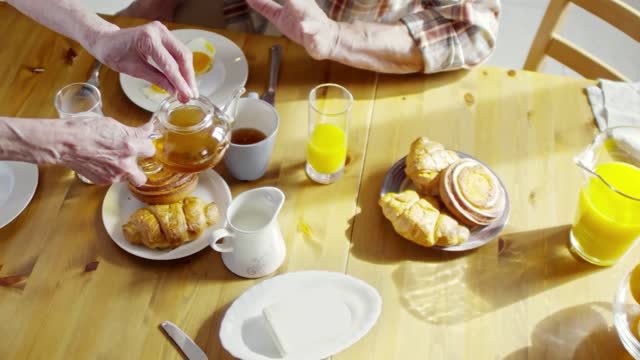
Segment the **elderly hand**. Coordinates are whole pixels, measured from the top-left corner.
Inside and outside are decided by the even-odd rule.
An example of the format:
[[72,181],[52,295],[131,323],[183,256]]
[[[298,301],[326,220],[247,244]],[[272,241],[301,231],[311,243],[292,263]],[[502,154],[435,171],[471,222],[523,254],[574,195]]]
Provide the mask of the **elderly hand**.
[[147,178],[136,162],[139,157],[151,157],[155,152],[155,148],[149,138],[152,128],[151,123],[135,128],[126,126],[111,118],[86,117],[79,119],[60,120],[63,124],[56,136],[61,140],[59,153],[62,165],[72,169],[97,184],[106,184],[128,180],[137,186],[144,184]]
[[247,3],[255,10],[266,18],[276,26],[280,32],[293,41],[305,47],[310,56],[317,60],[321,60],[330,58],[338,40],[339,24],[328,18],[325,13],[321,10],[314,0],[283,0],[283,4],[281,5],[272,0],[247,0]]
[[[88,45],[90,51],[102,62],[116,71],[123,72],[135,77],[141,78],[157,85],[174,95],[176,94],[182,103],[199,96],[192,63],[192,55],[185,45],[173,37],[167,28],[159,22],[155,21],[138,27],[124,29],[114,28],[96,33]],[[153,66],[146,60],[153,60],[158,68]]]

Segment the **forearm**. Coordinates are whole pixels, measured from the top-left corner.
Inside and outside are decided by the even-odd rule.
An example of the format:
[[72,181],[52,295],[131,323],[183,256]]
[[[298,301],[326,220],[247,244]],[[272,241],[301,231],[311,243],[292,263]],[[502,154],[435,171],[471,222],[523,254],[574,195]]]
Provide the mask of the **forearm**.
[[93,44],[102,33],[120,29],[115,25],[110,23],[101,18],[91,11],[79,0],[6,0],[20,11],[45,26],[77,41],[85,48],[91,52]]
[[62,164],[65,143],[69,143],[66,138],[64,130],[65,124],[64,120],[25,119],[0,117],[0,160],[21,161],[39,164]]
[[336,43],[329,57],[332,60],[363,69],[388,73],[411,73],[423,71],[423,58],[419,50],[405,25],[401,23],[393,24],[371,23],[357,22],[351,23],[338,23],[338,30]]

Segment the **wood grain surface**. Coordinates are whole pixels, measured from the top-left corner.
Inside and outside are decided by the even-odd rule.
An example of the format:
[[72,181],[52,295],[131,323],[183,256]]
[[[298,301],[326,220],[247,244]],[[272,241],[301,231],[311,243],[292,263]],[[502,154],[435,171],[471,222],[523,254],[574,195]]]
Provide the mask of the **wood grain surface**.
[[[278,273],[314,269],[344,272],[368,282],[380,292],[384,303],[380,320],[368,335],[334,359],[534,359],[611,358],[625,354],[612,327],[611,301],[619,280],[632,266],[640,251],[636,250],[615,267],[601,269],[576,259],[566,250],[581,178],[571,159],[595,134],[593,119],[583,89],[590,81],[490,67],[433,75],[381,75],[307,57],[304,49],[284,39],[214,30],[241,46],[249,63],[248,91],[265,91],[268,77],[268,48],[276,42],[284,46],[276,104],[281,123],[270,165],[264,178],[253,182],[233,181],[222,165],[215,168],[228,182],[234,195],[254,187],[268,185],[280,187],[288,197],[279,219],[287,246],[287,258]],[[208,248],[186,259],[158,262],[136,258],[115,246],[102,225],[101,204],[108,187],[83,185],[70,171],[57,167],[41,167],[37,193],[26,210],[0,233],[0,359],[179,359],[183,357],[161,331],[158,324],[167,319],[182,327],[212,359],[231,359],[219,342],[218,331],[226,309],[244,291],[261,280],[243,280],[226,270],[218,254]],[[512,210],[509,223],[499,238],[479,249],[459,255],[419,247],[397,236],[376,205],[385,171],[407,152],[410,142],[421,134],[483,160],[495,170],[509,189]],[[54,117],[53,94],[65,84],[86,80],[95,60],[77,44],[42,27],[5,4],[0,4],[0,28],[5,35],[0,55],[0,116]],[[304,173],[308,91],[322,82],[336,82],[351,90],[355,98],[349,135],[349,160],[344,178],[331,186],[314,185]],[[119,87],[118,74],[105,68],[100,76],[105,114],[131,125],[143,124],[151,115],[130,102]],[[108,18],[123,27],[145,23],[137,19]],[[71,65],[63,61],[70,46],[79,54]],[[44,73],[33,73],[28,67],[45,67]]]

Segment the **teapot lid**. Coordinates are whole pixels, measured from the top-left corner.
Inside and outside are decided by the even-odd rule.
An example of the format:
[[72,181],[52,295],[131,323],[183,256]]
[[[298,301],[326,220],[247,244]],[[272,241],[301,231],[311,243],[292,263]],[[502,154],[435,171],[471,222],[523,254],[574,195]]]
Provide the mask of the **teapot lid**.
[[[229,124],[230,120],[229,117],[206,97],[201,95],[197,98],[193,98],[184,104],[174,96],[167,97],[160,105],[159,109],[153,114],[153,118],[157,118],[162,124],[162,126],[174,132],[183,132],[188,133],[198,131],[211,125],[215,118],[221,120]],[[184,110],[191,108],[202,111],[202,118],[197,122],[186,125],[175,124],[169,121],[172,113],[178,110]]]

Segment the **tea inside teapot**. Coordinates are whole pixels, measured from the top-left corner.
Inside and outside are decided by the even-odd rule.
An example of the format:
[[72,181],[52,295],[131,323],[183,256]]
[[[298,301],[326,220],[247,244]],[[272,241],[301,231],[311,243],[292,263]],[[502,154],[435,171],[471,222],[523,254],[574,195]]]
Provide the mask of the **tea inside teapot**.
[[153,117],[155,129],[154,142],[156,149],[155,159],[174,172],[190,173],[199,172],[214,166],[221,160],[229,144],[230,138],[230,132],[229,119],[205,97],[195,98],[184,104],[173,98],[165,100]]

